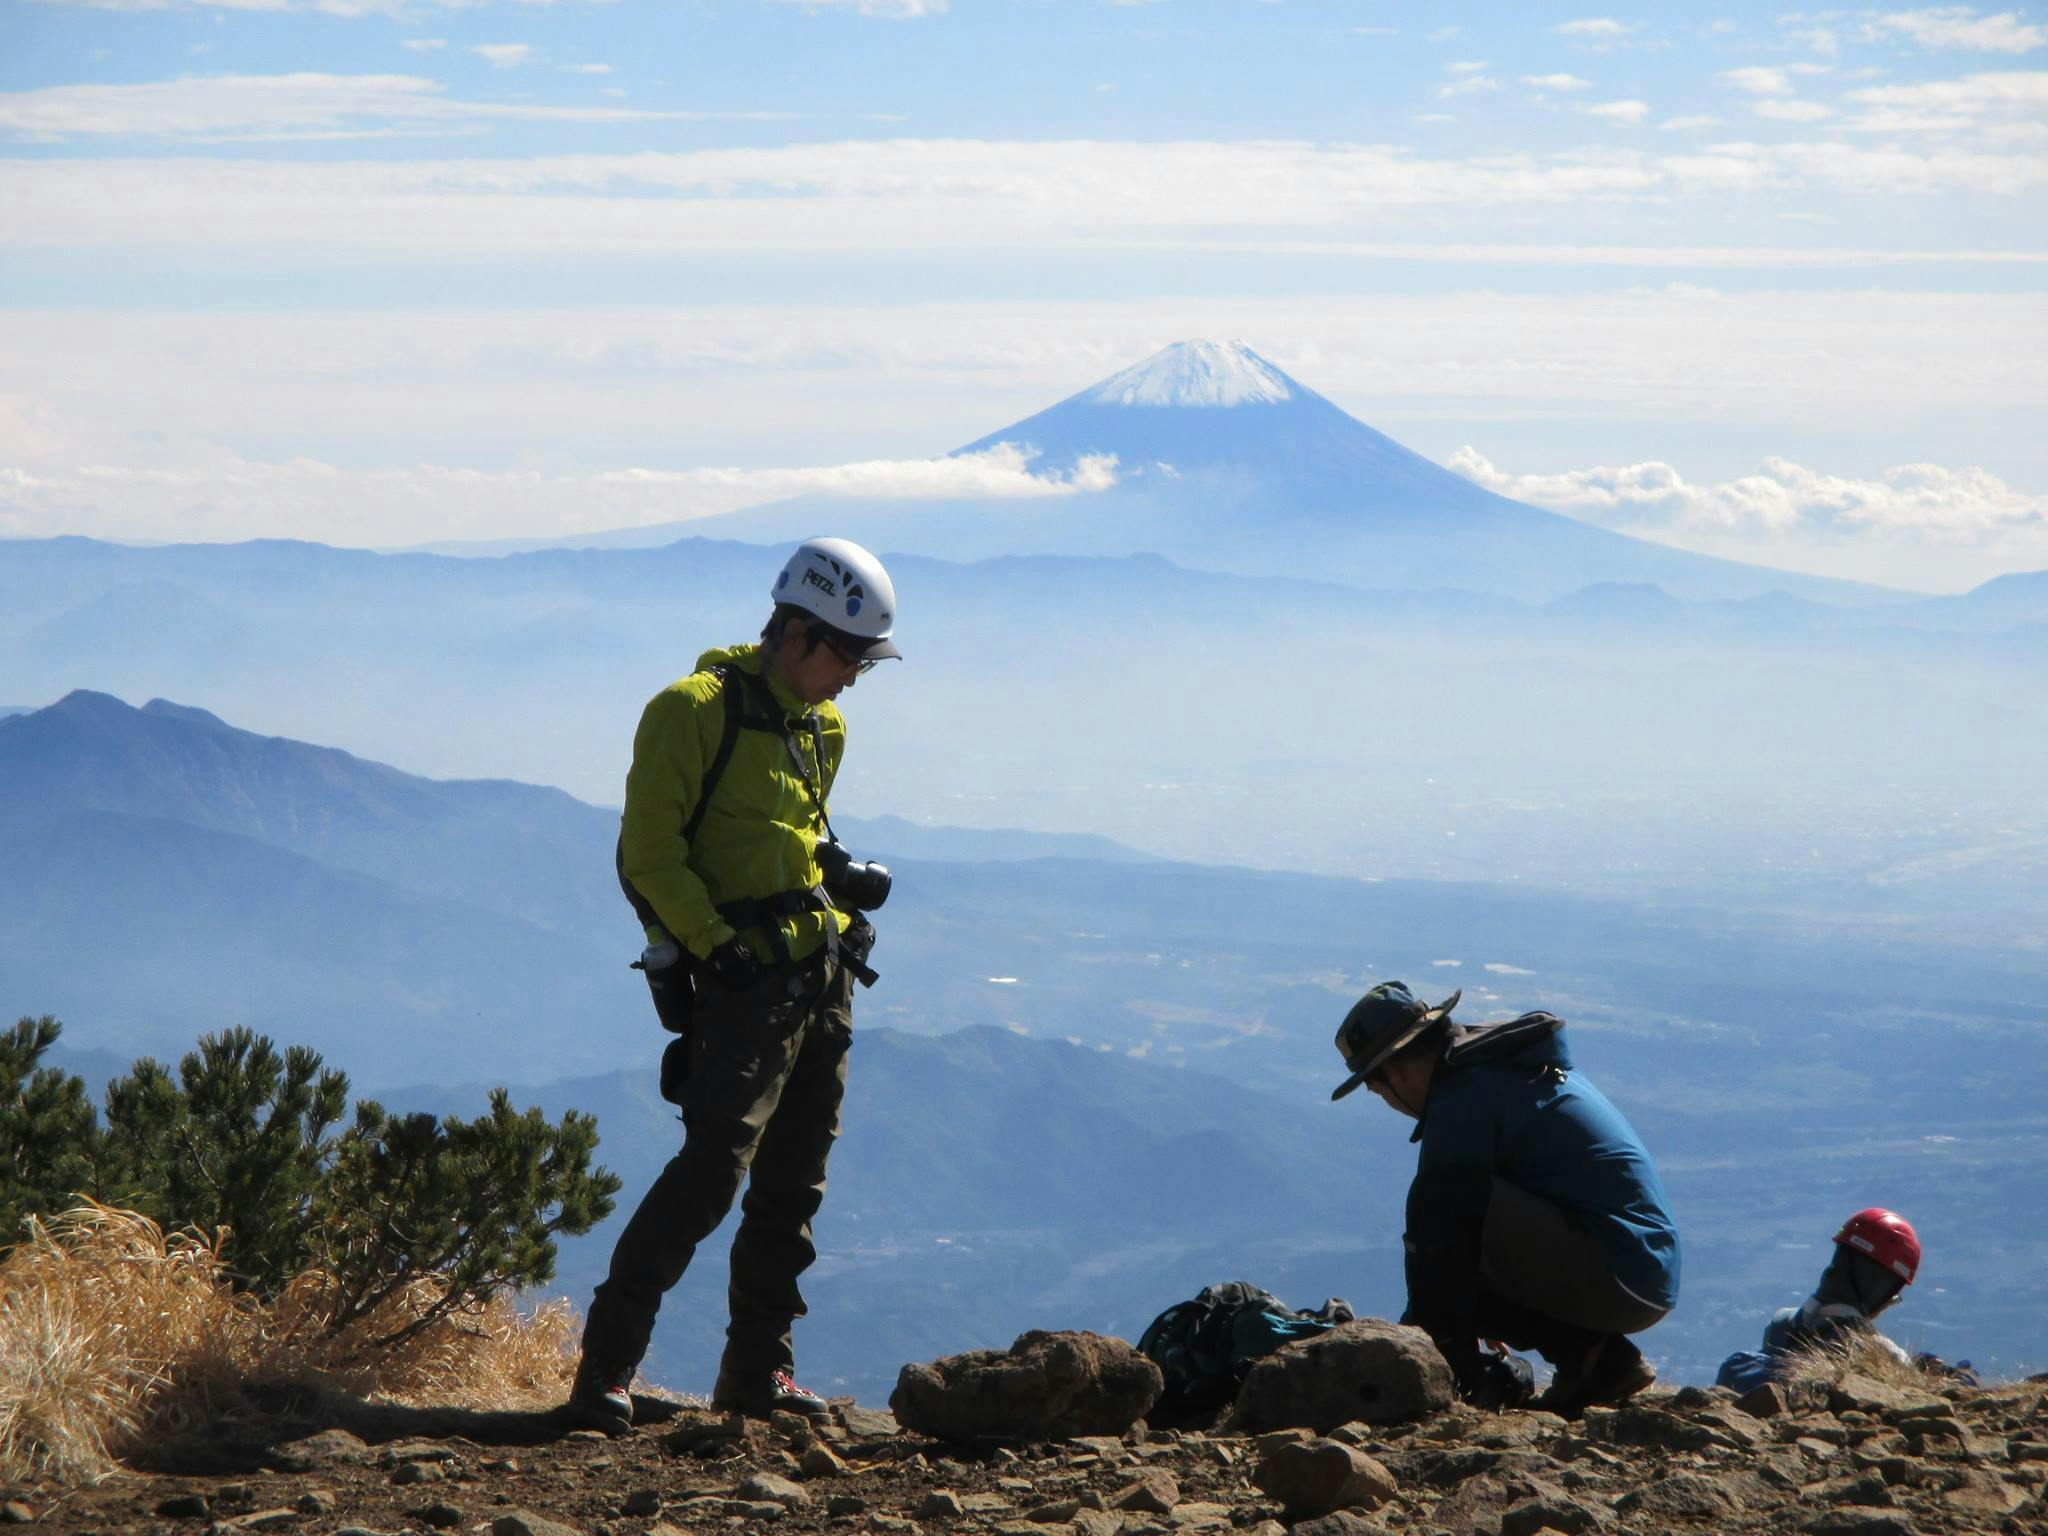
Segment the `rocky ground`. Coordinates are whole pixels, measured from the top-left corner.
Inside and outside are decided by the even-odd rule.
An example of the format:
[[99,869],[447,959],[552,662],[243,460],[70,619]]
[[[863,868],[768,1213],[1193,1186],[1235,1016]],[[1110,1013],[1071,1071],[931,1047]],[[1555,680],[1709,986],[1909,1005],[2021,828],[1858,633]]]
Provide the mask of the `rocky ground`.
[[231,1536],[235,1533],[459,1532],[477,1536],[663,1536],[695,1532],[892,1533],[896,1536],[1146,1536],[1243,1529],[1265,1536],[1342,1536],[1378,1532],[1529,1536],[1535,1533],[1796,1532],[1827,1536],[2048,1532],[2048,1381],[1989,1388],[1913,1388],[1853,1374],[1791,1390],[1768,1386],[1741,1400],[1722,1390],[1658,1390],[1572,1423],[1542,1412],[1485,1413],[1455,1405],[1403,1422],[1240,1433],[1133,1428],[1118,1436],[950,1443],[901,1429],[891,1413],[836,1403],[830,1420],[749,1420],[649,1398],[636,1404],[645,1424],[619,1440],[571,1429],[552,1416],[355,1408],[346,1428],[273,1425],[268,1433],[206,1436],[179,1449],[174,1468],[74,1489],[0,1489],[1,1519],[57,1530]]

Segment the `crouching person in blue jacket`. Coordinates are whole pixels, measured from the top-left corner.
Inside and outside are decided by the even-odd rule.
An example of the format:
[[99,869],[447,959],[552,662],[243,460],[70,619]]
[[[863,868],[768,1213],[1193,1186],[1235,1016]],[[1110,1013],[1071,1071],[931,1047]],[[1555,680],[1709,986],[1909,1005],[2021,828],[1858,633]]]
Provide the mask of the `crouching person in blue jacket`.
[[1656,1375],[1629,1337],[1661,1321],[1678,1300],[1679,1240],[1661,1181],[1642,1142],[1625,1118],[1574,1065],[1555,1016],[1535,1011],[1504,1023],[1461,1027],[1449,1018],[1460,994],[1428,1008],[1398,981],[1377,985],[1348,1013],[1336,1043],[1352,1073],[1331,1095],[1335,1100],[1364,1085],[1395,1110],[1417,1121],[1418,1165],[1405,1205],[1407,1306],[1401,1321],[1428,1331],[1452,1367],[1461,1396],[1485,1407],[1515,1406],[1530,1399],[1533,1377],[1526,1362],[1483,1348],[1482,1339],[1538,1351],[1555,1366],[1555,1380],[1537,1406],[1575,1418],[1586,1406],[1619,1402],[1651,1385]]

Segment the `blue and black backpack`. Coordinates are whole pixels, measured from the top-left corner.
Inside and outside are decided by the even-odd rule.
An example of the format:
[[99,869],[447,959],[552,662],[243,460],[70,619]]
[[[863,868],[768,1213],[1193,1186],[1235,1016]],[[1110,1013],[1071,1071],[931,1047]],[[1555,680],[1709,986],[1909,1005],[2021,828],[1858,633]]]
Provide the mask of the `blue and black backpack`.
[[1195,1297],[1167,1308],[1142,1332],[1137,1348],[1158,1365],[1165,1379],[1165,1390],[1147,1418],[1161,1427],[1183,1424],[1212,1413],[1233,1399],[1254,1361],[1298,1339],[1315,1337],[1355,1318],[1347,1302],[1333,1297],[1312,1313],[1291,1309],[1270,1293],[1247,1282],[1237,1281],[1204,1287]]

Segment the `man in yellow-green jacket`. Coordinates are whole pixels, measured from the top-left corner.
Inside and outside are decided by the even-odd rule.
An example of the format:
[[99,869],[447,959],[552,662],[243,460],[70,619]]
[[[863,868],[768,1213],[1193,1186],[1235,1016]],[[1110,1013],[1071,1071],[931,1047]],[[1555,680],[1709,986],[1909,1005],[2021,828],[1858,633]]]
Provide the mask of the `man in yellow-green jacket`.
[[646,707],[635,740],[618,848],[619,876],[647,934],[642,960],[661,1022],[678,1036],[664,1060],[663,1093],[683,1109],[684,1145],[655,1181],[624,1230],[590,1308],[570,1408],[580,1420],[614,1433],[631,1426],[630,1384],[647,1349],[659,1303],[747,1185],[731,1253],[730,1322],[712,1404],[762,1415],[777,1411],[823,1414],[823,1400],[794,1382],[791,1326],[806,1311],[796,1280],[815,1258],[810,1225],[824,1194],[826,1159],[838,1132],[854,979],[873,979],[864,962],[872,931],[861,914],[887,897],[887,871],[851,861],[833,838],[825,805],[843,753],[845,724],[833,700],[880,659],[893,657],[894,589],[879,560],[851,541],[818,538],[801,545],[775,581],[773,611],[759,644],[705,652],[696,672],[659,693]]

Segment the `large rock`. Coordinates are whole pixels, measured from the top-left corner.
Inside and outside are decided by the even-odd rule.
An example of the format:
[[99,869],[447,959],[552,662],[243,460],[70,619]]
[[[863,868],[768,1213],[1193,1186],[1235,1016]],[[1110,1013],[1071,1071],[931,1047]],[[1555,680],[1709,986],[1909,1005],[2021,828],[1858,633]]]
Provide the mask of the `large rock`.
[[1041,1440],[1087,1435],[1120,1435],[1149,1409],[1164,1387],[1159,1367],[1122,1340],[1081,1332],[1032,1331],[1022,1335],[1008,1351],[982,1350],[904,1367],[889,1404],[898,1422],[907,1429],[941,1439],[962,1440],[984,1437]]
[[1302,1425],[1323,1434],[1353,1421],[1384,1423],[1421,1417],[1449,1406],[1454,1398],[1451,1370],[1428,1336],[1420,1330],[1370,1318],[1348,1323],[1320,1336],[1290,1344],[1253,1365],[1238,1396],[1232,1427],[1242,1431]]

